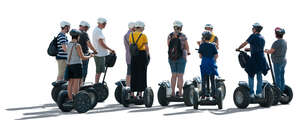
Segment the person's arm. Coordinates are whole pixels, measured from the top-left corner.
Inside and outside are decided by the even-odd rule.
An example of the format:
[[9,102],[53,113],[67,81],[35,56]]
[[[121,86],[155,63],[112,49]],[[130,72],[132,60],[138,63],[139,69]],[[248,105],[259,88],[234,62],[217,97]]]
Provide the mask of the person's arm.
[[97,51],[96,50],[89,40],[86,42],[89,48],[96,54],[97,54]]
[[167,42],[168,48],[170,44],[170,39],[168,39]]
[[199,53],[199,58],[202,59],[202,55],[203,54]]
[[275,51],[275,49],[273,48],[269,49],[270,50],[266,49],[265,52],[265,53],[269,54],[273,54]]
[[145,45],[145,50],[148,56],[150,56],[149,48],[148,43],[143,44]]
[[62,44],[62,49],[65,51],[63,52],[67,52],[67,48],[66,44]]
[[190,55],[191,54],[189,48],[189,46],[187,40],[184,41],[185,48],[187,51],[187,55]]
[[216,61],[218,57],[218,54],[217,54],[214,56],[215,60]]
[[110,52],[115,53],[115,51],[111,49],[104,43],[103,39],[99,39],[98,41],[99,45],[100,45],[104,48],[110,51]]
[[82,49],[80,45],[76,45],[76,49],[79,56],[82,60],[86,60],[92,57],[92,55],[88,56],[84,56],[83,51],[82,53]]
[[239,50],[245,47],[248,43],[247,41],[243,43],[235,50]]
[[216,41],[215,40],[216,46],[216,48],[219,49],[219,41],[217,37],[215,37]]

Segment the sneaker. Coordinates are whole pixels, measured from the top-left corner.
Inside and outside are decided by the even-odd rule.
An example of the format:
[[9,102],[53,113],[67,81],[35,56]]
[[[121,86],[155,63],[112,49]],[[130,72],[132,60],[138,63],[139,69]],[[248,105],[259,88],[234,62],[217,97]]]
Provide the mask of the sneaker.
[[254,94],[250,94],[250,98],[255,98]]
[[262,93],[259,94],[255,95],[259,98],[263,98]]

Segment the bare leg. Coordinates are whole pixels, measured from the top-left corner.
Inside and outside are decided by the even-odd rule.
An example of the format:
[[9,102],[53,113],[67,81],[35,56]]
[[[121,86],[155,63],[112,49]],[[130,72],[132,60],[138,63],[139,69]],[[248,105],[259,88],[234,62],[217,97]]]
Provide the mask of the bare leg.
[[130,87],[131,77],[131,75],[127,75],[126,78],[126,86]]
[[73,94],[76,95],[78,93],[80,84],[80,79],[74,79],[73,88]]
[[172,73],[171,81],[172,95],[173,96],[175,96],[175,89],[177,77],[177,74],[176,73]]
[[67,88],[68,92],[68,96],[69,100],[72,100],[73,99],[72,96],[73,87],[72,89],[73,84],[73,80],[75,79],[69,79],[69,82]]
[[179,96],[182,96],[183,82],[183,74],[177,74],[177,78],[178,78],[177,84],[179,91]]
[[97,73],[95,77],[95,84],[99,83],[99,78],[100,80],[101,73]]

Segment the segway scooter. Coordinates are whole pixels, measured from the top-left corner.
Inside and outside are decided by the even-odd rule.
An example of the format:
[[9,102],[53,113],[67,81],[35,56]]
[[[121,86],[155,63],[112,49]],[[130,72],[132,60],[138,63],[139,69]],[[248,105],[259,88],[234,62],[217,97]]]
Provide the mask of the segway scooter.
[[144,104],[146,108],[152,107],[153,103],[154,96],[153,91],[151,87],[147,87],[143,92],[143,96],[141,98],[133,97],[130,95],[131,91],[130,87],[126,87],[128,86],[122,88],[122,92],[121,101],[124,107],[129,107],[130,104],[141,105],[143,105]]
[[[273,104],[274,96],[274,92],[273,92],[271,84],[267,81],[263,81],[263,84],[262,89],[263,87],[262,94],[262,98],[255,97],[253,98],[250,97],[250,89],[248,83],[244,81],[240,81],[238,84],[239,86],[235,89],[233,97],[234,102],[237,107],[242,109],[247,108],[249,104],[258,104],[262,107],[269,107]],[[250,58],[250,56],[244,51],[239,51],[241,50],[237,51],[240,52],[239,57],[239,61],[242,68],[245,68],[246,64]]]
[[118,103],[121,104],[122,104],[122,100],[121,99],[122,95],[122,91],[123,87],[126,87],[126,80],[125,79],[121,79],[121,80],[115,83],[116,86],[117,84],[116,90],[115,88],[115,92],[114,95],[115,93],[115,98]]
[[199,77],[195,77],[192,81],[190,80],[189,80],[184,83],[183,90],[183,97],[181,97],[177,94],[179,94],[178,90],[176,93],[176,96],[172,97],[172,90],[170,82],[168,80],[160,82],[158,85],[160,86],[158,91],[158,95],[157,95],[159,103],[162,106],[168,106],[170,102],[185,102],[183,103],[187,106],[192,106],[193,104],[193,89],[196,88],[197,88],[198,84],[200,84],[201,81]]
[[270,56],[271,55],[267,54],[268,60],[271,70],[271,72],[273,83],[271,86],[274,92],[274,98],[273,105],[277,105],[279,101],[282,104],[289,104],[293,97],[293,92],[291,88],[287,85],[285,85],[285,89],[282,93],[278,86],[276,85],[274,73],[273,68],[271,61]]
[[106,100],[109,94],[109,90],[107,86],[107,82],[106,84],[105,79],[107,73],[107,69],[110,67],[113,67],[115,63],[117,58],[116,54],[112,53],[109,54],[109,55],[105,57],[105,66],[106,66],[104,75],[103,79],[101,83],[94,84],[94,87],[97,92],[98,100],[98,102],[102,102]]
[[[218,106],[218,109],[222,109],[223,107],[223,98],[224,100],[226,93],[225,95],[226,88],[223,80],[218,79],[220,83],[219,84],[218,88],[217,85],[217,79],[215,78],[214,77],[215,87],[215,92],[213,95],[213,90],[211,85],[209,85],[209,81],[205,82],[202,81],[202,84],[200,88],[196,89],[193,90],[193,98],[194,102],[193,107],[194,109],[198,109],[198,106],[201,105],[213,106],[216,105]],[[204,91],[204,90],[208,92],[206,94]],[[206,75],[208,76],[210,75]],[[210,77],[206,77],[208,78]]]

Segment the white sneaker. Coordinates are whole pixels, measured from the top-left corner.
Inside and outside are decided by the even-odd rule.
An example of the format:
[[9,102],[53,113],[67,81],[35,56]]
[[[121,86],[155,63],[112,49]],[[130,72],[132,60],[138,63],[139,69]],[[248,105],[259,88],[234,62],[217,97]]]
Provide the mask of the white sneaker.
[[259,98],[263,98],[262,93],[259,94],[255,95]]
[[255,97],[254,94],[250,94],[250,98],[254,98]]

